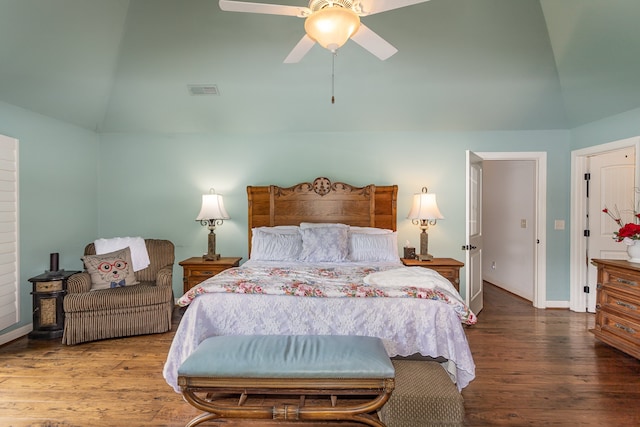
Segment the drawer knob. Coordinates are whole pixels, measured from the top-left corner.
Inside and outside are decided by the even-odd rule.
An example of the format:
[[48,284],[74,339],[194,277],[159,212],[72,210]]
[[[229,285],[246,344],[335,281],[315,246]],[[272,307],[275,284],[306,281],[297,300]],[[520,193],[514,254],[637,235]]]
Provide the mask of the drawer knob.
[[617,300],[619,301],[616,301],[616,304],[623,307],[627,308],[631,310],[637,310],[637,307],[634,305],[621,301]]
[[634,329],[618,323],[615,323],[614,326],[619,329],[623,330],[628,333],[633,334],[637,333],[636,332]]
[[637,282],[620,278],[617,278],[617,282],[625,284],[632,286],[638,286]]

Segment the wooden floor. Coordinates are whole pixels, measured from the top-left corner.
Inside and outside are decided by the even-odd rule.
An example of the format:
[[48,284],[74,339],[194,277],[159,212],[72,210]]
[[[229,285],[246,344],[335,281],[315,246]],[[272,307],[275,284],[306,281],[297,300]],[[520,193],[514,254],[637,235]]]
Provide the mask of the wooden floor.
[[467,426],[640,426],[640,361],[595,340],[588,330],[594,326],[595,315],[556,309],[540,310],[533,308],[530,302],[522,300],[492,285],[485,284],[485,305],[479,316],[478,323],[466,331],[476,365],[476,378],[464,391]]
[[[463,391],[467,426],[640,426],[640,361],[596,341],[588,331],[593,325],[593,315],[559,310],[536,310],[530,304],[488,284],[485,288],[485,309],[480,313],[478,324],[466,330],[476,365],[476,379]],[[23,338],[0,347],[0,426],[60,427],[111,426],[182,426],[198,413],[165,383],[161,371],[174,333],[102,341],[68,347],[54,341],[36,341]]]

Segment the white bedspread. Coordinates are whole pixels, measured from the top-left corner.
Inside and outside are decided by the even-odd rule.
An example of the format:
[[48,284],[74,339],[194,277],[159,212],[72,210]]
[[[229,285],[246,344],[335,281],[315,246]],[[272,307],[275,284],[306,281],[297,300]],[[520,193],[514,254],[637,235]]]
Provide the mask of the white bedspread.
[[177,373],[179,367],[205,338],[220,335],[281,334],[298,335],[363,335],[381,337],[389,356],[407,356],[418,353],[426,356],[447,358],[450,362],[451,372],[459,389],[464,388],[475,376],[475,366],[460,319],[451,305],[441,301],[416,298],[333,298],[299,297],[287,295],[243,294],[228,292],[199,293],[192,301],[182,319],[170,348],[163,374],[168,384],[178,392]]

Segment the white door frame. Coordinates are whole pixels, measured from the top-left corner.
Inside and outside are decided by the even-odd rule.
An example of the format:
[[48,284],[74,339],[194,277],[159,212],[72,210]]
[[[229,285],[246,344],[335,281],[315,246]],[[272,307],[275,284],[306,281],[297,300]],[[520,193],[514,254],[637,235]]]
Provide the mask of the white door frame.
[[[571,222],[570,245],[570,310],[578,312],[587,312],[587,304],[584,294],[583,288],[587,283],[587,274],[584,268],[587,247],[584,235],[585,224],[584,217],[587,210],[586,191],[586,183],[583,175],[588,172],[588,157],[606,152],[629,147],[635,147],[636,165],[640,165],[640,136],[625,139],[572,151],[571,156]],[[636,186],[640,187],[640,167],[636,167],[635,176]]]
[[547,210],[546,206],[547,184],[547,152],[474,152],[484,160],[531,160],[535,162],[535,177],[536,183],[535,196],[536,206],[535,235],[538,243],[534,252],[534,279],[533,306],[537,308],[547,308],[546,293],[546,215]]

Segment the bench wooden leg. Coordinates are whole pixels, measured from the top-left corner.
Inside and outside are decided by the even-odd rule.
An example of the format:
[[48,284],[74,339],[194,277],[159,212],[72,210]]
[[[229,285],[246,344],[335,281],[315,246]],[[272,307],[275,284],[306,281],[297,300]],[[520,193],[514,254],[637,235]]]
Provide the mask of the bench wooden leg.
[[385,427],[385,424],[371,414],[384,405],[390,397],[394,382],[390,379],[391,387],[370,400],[366,400],[360,404],[341,407],[337,405],[337,395],[333,394],[329,395],[331,406],[305,406],[306,400],[304,395],[299,397],[299,404],[277,403],[271,406],[245,405],[247,398],[247,391],[240,393],[244,397],[238,405],[230,405],[220,404],[211,399],[215,394],[201,389],[197,390],[183,389],[183,397],[188,403],[205,412],[190,421],[185,427],[194,427],[207,421],[218,419],[239,419],[297,421],[352,421],[375,427]]

